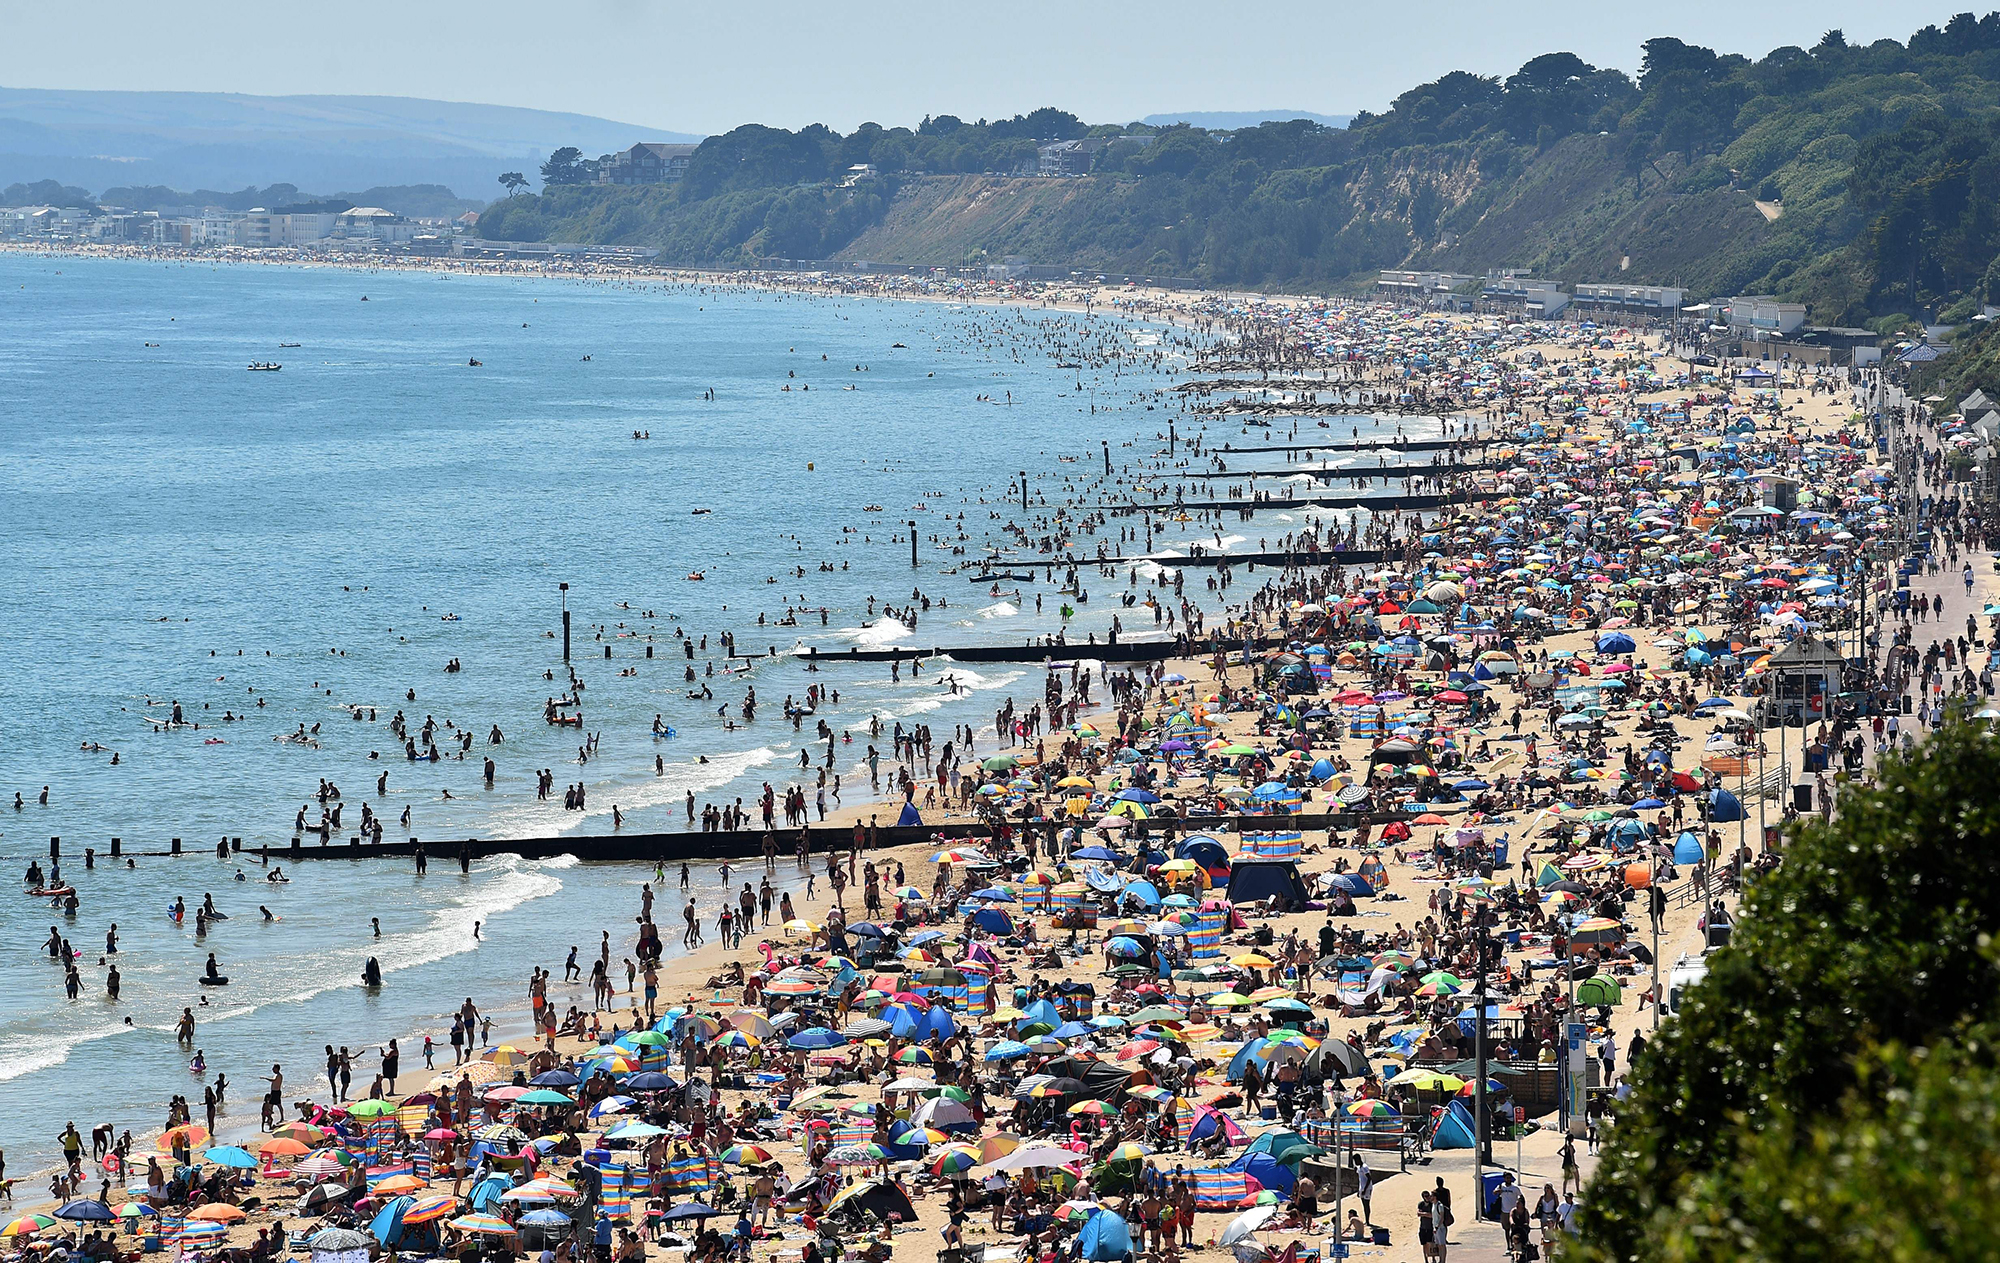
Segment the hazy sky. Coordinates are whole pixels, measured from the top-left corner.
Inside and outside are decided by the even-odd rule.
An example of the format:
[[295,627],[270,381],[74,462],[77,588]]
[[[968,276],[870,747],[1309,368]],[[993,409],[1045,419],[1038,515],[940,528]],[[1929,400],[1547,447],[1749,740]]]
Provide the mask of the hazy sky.
[[148,0],[93,0],[85,6],[0,0],[0,84],[19,87],[381,94],[509,104],[584,113],[665,129],[713,133],[747,120],[794,127],[819,120],[844,131],[863,121],[912,125],[927,113],[998,117],[1053,103],[1093,121],[1128,121],[1152,112],[1281,108],[1337,113],[1383,108],[1401,90],[1455,68],[1503,75],[1539,52],[1568,49],[1596,64],[1636,70],[1641,40],[1661,34],[1755,56],[1784,44],[1813,45],[1826,27],[1840,26],[1852,42],[1905,37],[1926,22],[1942,22],[1964,5],[1918,0],[1896,5],[1845,0],[1685,0],[1673,6],[1558,0],[1530,3],[1322,0],[981,3],[833,2],[669,3],[662,0],[484,0],[446,7],[370,0],[192,6]]

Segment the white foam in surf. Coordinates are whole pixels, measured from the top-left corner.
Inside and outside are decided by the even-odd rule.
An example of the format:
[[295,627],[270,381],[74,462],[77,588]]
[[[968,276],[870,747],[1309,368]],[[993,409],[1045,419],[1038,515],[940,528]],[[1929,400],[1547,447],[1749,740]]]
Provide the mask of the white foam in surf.
[[911,628],[896,619],[884,617],[862,628],[842,629],[842,634],[861,649],[877,649],[890,648],[909,643],[913,634]]
[[1019,615],[1021,611],[1019,606],[1011,602],[1003,601],[977,611],[979,618],[992,618],[1011,617]]

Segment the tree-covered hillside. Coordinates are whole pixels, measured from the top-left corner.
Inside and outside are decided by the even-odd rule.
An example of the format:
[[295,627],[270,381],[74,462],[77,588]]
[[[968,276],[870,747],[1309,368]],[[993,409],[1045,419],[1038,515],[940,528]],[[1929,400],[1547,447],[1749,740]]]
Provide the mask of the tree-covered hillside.
[[[1611,279],[1680,284],[1704,294],[1771,291],[1810,302],[1814,321],[1848,324],[1930,314],[2000,294],[2000,15],[1964,15],[1910,37],[1855,47],[1831,30],[1811,48],[1783,47],[1756,61],[1664,38],[1645,43],[1638,80],[1560,52],[1539,56],[1505,79],[1455,72],[1404,93],[1382,114],[1359,114],[1345,130],[1298,120],[1223,133],[1190,127],[1092,126],[1055,108],[996,122],[933,116],[914,129],[867,124],[847,136],[817,125],[793,132],[751,124],[702,143],[680,184],[622,189],[573,184],[495,202],[480,221],[487,238],[653,244],[672,262],[732,264],[845,257],[947,265],[1017,254],[1039,263],[1201,278],[1216,284],[1307,290],[1351,285],[1386,266],[1475,271],[1515,265],[1568,282]],[[1089,177],[1031,179],[1038,145],[1061,139],[1099,147]]]

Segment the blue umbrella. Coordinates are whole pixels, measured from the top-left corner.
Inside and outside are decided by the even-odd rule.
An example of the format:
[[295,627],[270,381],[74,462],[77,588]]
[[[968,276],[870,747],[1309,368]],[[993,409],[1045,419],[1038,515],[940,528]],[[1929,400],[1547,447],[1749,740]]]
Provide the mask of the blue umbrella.
[[984,1059],[988,1061],[1002,1061],[1018,1059],[1029,1055],[1031,1051],[1026,1043],[1013,1040],[1004,1040],[997,1043],[985,1053]]
[[95,1199],[79,1199],[65,1204],[53,1212],[56,1217],[69,1220],[91,1222],[110,1222],[116,1219],[115,1213],[103,1202]]
[[578,1085],[580,1081],[577,1075],[570,1071],[561,1069],[554,1069],[538,1075],[529,1080],[531,1085],[539,1087],[573,1087]]
[[1116,797],[1119,799],[1149,805],[1158,803],[1162,801],[1159,796],[1141,788],[1133,787],[1122,790]]
[[570,1215],[564,1212],[549,1208],[545,1208],[528,1212],[520,1217],[516,1222],[522,1225],[537,1227],[572,1227],[573,1221]]
[[817,1027],[803,1030],[788,1038],[787,1043],[790,1048],[805,1050],[820,1050],[842,1045],[848,1042],[845,1036],[827,1028]]
[[642,1071],[631,1075],[625,1080],[624,1087],[629,1091],[641,1092],[674,1090],[680,1085],[667,1074],[654,1071]]
[[1126,957],[1140,957],[1148,954],[1148,949],[1135,939],[1128,936],[1117,936],[1108,941],[1105,947],[1107,954]]
[[205,1160],[222,1166],[243,1169],[255,1169],[258,1165],[258,1159],[247,1151],[237,1146],[220,1146],[207,1149],[203,1155]]
[[969,898],[998,902],[1016,902],[1015,896],[1006,890],[996,887],[990,887],[972,892]]
[[1075,859],[1090,860],[1115,861],[1119,858],[1116,853],[1100,845],[1091,845],[1071,853],[1071,858]]
[[1085,1023],[1074,1021],[1065,1023],[1050,1034],[1056,1039],[1071,1039],[1090,1035],[1095,1033],[1095,1028]]

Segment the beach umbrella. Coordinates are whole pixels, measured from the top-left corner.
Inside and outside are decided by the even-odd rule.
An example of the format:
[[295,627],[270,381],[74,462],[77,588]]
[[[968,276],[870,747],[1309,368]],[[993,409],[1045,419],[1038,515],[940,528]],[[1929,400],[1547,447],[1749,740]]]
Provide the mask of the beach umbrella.
[[58,1221],[50,1216],[42,1214],[29,1214],[11,1220],[4,1227],[0,1227],[0,1237],[29,1236],[56,1225]]
[[790,1048],[805,1050],[821,1050],[847,1044],[848,1036],[823,1027],[814,1027],[799,1032],[789,1037],[786,1042]]
[[156,1140],[156,1149],[162,1153],[171,1153],[174,1149],[183,1145],[189,1149],[205,1144],[210,1138],[210,1132],[203,1126],[192,1124],[185,1124],[165,1131]]
[[1102,1159],[1107,1162],[1130,1161],[1138,1161],[1152,1154],[1154,1150],[1149,1146],[1138,1142],[1125,1142],[1118,1145]]
[[1382,1118],[1397,1117],[1400,1113],[1386,1101],[1370,1098],[1350,1102],[1345,1111],[1351,1116],[1363,1118]]
[[525,1064],[529,1059],[529,1055],[513,1045],[502,1044],[483,1055],[484,1060],[503,1067]]
[[516,1098],[518,1104],[534,1106],[568,1105],[576,1103],[571,1097],[561,1092],[550,1089],[534,1089]]
[[755,1144],[738,1144],[726,1149],[721,1156],[721,1161],[740,1166],[759,1166],[775,1161],[774,1155],[767,1149]]
[[515,1231],[514,1226],[495,1216],[479,1214],[474,1214],[447,1221],[447,1226],[463,1232],[487,1235],[512,1235]]
[[402,1221],[405,1226],[419,1226],[443,1219],[457,1210],[459,1199],[451,1194],[435,1194],[413,1200],[403,1211]]
[[1253,1206],[1226,1225],[1218,1242],[1225,1249],[1247,1238],[1276,1218],[1279,1207],[1274,1203]]
[[955,1145],[945,1149],[930,1161],[928,1168],[932,1174],[945,1177],[961,1174],[982,1162],[981,1150],[965,1145]]
[[258,1158],[242,1148],[235,1146],[220,1146],[207,1149],[203,1154],[204,1160],[226,1167],[242,1169],[254,1169],[258,1164]]
[[371,1193],[382,1196],[393,1196],[414,1192],[429,1187],[428,1182],[412,1174],[399,1174],[386,1177],[371,1185]]
[[353,1103],[348,1109],[350,1117],[366,1119],[383,1117],[395,1113],[397,1106],[394,1102],[378,1099],[371,1099]]
[[[140,1201],[130,1201],[118,1207],[118,1214],[121,1219],[135,1221],[145,1218],[153,1218],[158,1217],[158,1211],[147,1203]],[[0,1231],[0,1235],[6,1235],[4,1231]]]
[[301,1156],[310,1152],[309,1146],[298,1140],[283,1135],[260,1143],[257,1148],[257,1155],[263,1159]]
[[549,1208],[544,1208],[527,1212],[519,1217],[516,1223],[520,1226],[542,1228],[570,1228],[575,1223],[569,1213]]
[[107,1204],[97,1199],[78,1199],[64,1204],[53,1212],[57,1218],[77,1222],[111,1222],[115,1220],[115,1214]]

